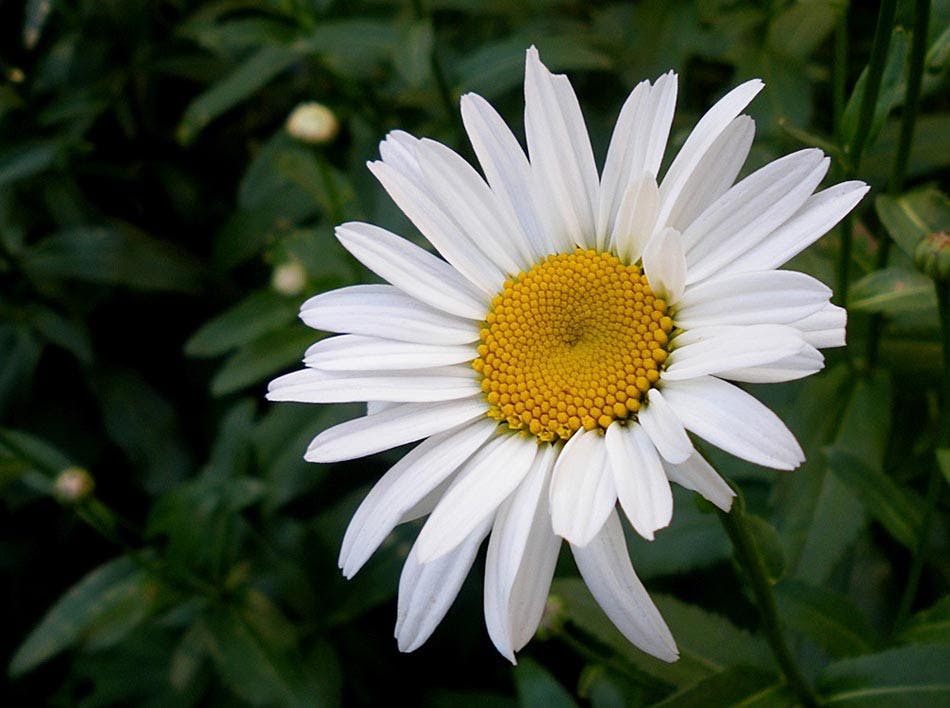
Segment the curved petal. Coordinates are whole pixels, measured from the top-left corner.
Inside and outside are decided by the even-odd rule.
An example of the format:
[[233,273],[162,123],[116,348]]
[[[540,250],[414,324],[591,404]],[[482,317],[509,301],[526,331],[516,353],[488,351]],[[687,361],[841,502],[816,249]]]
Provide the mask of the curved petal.
[[478,341],[479,335],[477,323],[441,312],[421,303],[393,286],[385,285],[356,285],[329,291],[310,298],[301,305],[300,317],[309,326],[323,331],[355,334],[428,344],[460,345]]
[[350,222],[338,226],[335,232],[338,239],[346,249],[372,271],[407,294],[435,308],[457,316],[475,320],[483,320],[488,307],[484,297],[474,286],[449,264],[410,242],[382,228],[366,223]]
[[316,436],[309,446],[304,459],[310,462],[334,462],[358,458],[405,444],[447,430],[485,415],[485,403],[477,398],[439,403],[407,403],[385,408],[377,412],[330,427]]
[[683,231],[707,208],[732,186],[750,150],[754,135],[755,126],[753,120],[747,116],[740,116],[733,119],[715,140],[697,164],[683,186],[677,199],[670,207],[666,225]]
[[535,262],[544,255],[558,251],[556,244],[550,242],[536,203],[530,164],[522,148],[508,126],[489,103],[476,94],[464,94],[461,99],[461,114],[469,138],[489,185],[510,217],[520,225],[528,241],[530,252],[526,254],[530,262]]
[[767,270],[762,272],[738,273],[712,278],[686,288],[674,317],[676,325],[685,329],[715,325],[789,324],[822,309],[832,295],[831,290],[815,278],[799,272]]
[[284,375],[270,382],[267,395],[268,400],[319,403],[379,401],[406,402],[428,402],[454,400],[481,395],[481,388],[472,369],[466,366],[450,366],[413,371],[361,372],[337,372],[306,369]]
[[610,142],[602,176],[597,217],[597,248],[603,250],[629,185],[644,174],[654,175],[658,173],[672,123],[677,93],[677,75],[671,71],[659,78],[653,86],[646,80],[637,85],[626,100],[619,114]]
[[669,525],[672,516],[673,504],[672,493],[659,456],[649,437],[640,425],[621,426],[615,423],[608,427],[605,438],[606,448],[615,486],[620,504],[635,530],[647,540],[653,540],[655,531]]
[[688,281],[694,283],[722,272],[723,268],[747,250],[750,244],[758,242],[785,222],[803,205],[827,172],[830,162],[819,149],[805,149],[779,159],[763,167],[736,184],[692,222],[683,234],[689,268]]
[[528,474],[519,487],[501,506],[496,515],[488,546],[485,573],[485,619],[490,637],[500,653],[515,664],[514,652],[524,646],[536,630],[541,619],[562,540],[552,532],[547,494],[556,453],[553,446],[545,446],[539,452]]
[[677,304],[682,296],[687,276],[687,263],[683,248],[683,241],[679,232],[674,229],[668,228],[653,235],[645,247],[643,254],[643,266],[652,290],[666,299],[667,303],[673,305]]
[[719,377],[730,380],[748,383],[775,383],[796,380],[820,371],[824,366],[824,356],[811,345],[806,344],[795,354],[770,363],[757,366],[726,370],[716,373]]
[[664,463],[664,467],[670,480],[686,488],[697,492],[714,505],[726,512],[730,510],[735,493],[713,468],[698,452],[694,452],[692,456],[682,463],[676,464]]
[[581,429],[570,438],[560,453],[554,467],[550,490],[551,520],[553,532],[578,546],[584,546],[597,534],[616,502],[616,492],[607,460],[605,445],[598,432]]
[[444,617],[459,591],[464,580],[471,568],[479,547],[490,529],[492,518],[488,517],[469,533],[467,537],[450,552],[430,562],[421,563],[418,556],[418,539],[407,558],[400,578],[397,611],[397,620],[394,634],[401,652],[412,652],[426,641]]
[[661,376],[663,382],[679,381],[724,371],[759,366],[775,362],[798,353],[805,345],[799,331],[792,327],[783,325],[765,325],[733,326],[729,325],[692,329],[675,339],[676,346],[667,358],[667,367]]
[[721,273],[746,272],[777,268],[795,256],[831,229],[859,203],[871,187],[860,181],[848,181],[833,186],[810,196],[794,215],[777,228],[761,237],[759,241],[747,244],[746,250],[723,266]]
[[493,421],[480,420],[433,436],[418,445],[384,474],[364,499],[350,521],[341,546],[339,565],[345,577],[350,578],[357,572],[410,510],[446,479],[487,441],[496,428]]
[[785,425],[773,412],[752,396],[733,385],[711,376],[705,376],[687,381],[666,383],[663,388],[664,397],[687,429],[714,445],[745,460],[777,469],[793,469],[804,461],[804,455],[795,438]]
[[537,50],[532,46],[527,52],[525,83],[525,127],[530,163],[552,196],[561,218],[562,228],[568,239],[584,247],[593,247],[596,228],[594,211],[599,187],[597,171],[589,138],[577,99],[566,76],[554,75],[541,63]]
[[519,484],[528,472],[537,453],[537,444],[510,433],[499,436],[482,447],[464,466],[425,524],[417,540],[418,556],[421,562],[429,562],[452,550],[484,519],[494,515],[497,508]]
[[572,546],[572,551],[579,570],[596,601],[621,633],[632,643],[644,651],[664,661],[674,662],[679,656],[673,637],[656,607],[634,571],[627,549],[622,527],[616,512],[609,515],[599,534],[585,547]]
[[653,174],[645,174],[639,179],[632,182],[624,193],[613,224],[608,242],[622,260],[629,263],[634,263],[641,259],[645,247],[654,231],[658,202],[658,188]]
[[841,307],[828,303],[819,311],[801,319],[790,323],[790,325],[800,330],[805,341],[816,348],[823,348],[840,347],[846,345],[846,332],[847,312]]
[[764,86],[761,80],[753,79],[733,89],[721,99],[699,120],[669,168],[660,185],[660,208],[657,222],[659,227],[666,227],[669,217],[688,181],[704,156],[722,133],[751,101]]
[[384,371],[422,369],[469,362],[477,357],[475,345],[441,345],[399,341],[359,335],[339,335],[320,340],[306,350],[304,364],[309,367],[326,371]]
[[647,395],[647,404],[640,409],[637,415],[639,422],[662,457],[672,463],[679,463],[684,461],[694,453],[694,448],[681,422],[669,406],[658,389],[652,387]]

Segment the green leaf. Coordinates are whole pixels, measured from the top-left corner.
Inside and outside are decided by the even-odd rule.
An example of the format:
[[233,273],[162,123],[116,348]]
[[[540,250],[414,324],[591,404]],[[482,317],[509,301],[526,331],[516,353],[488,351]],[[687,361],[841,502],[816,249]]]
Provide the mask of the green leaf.
[[809,2],[794,2],[782,11],[769,23],[766,41],[771,48],[782,55],[804,59],[811,56],[820,44],[830,35],[845,7],[843,3],[830,1],[813,1]]
[[764,562],[766,571],[770,580],[774,582],[782,576],[785,568],[785,557],[781,539],[778,532],[768,521],[757,515],[746,513],[745,518],[758,550]]
[[[878,96],[865,146],[873,145],[891,111],[901,103],[906,92],[905,68],[908,43],[908,33],[901,27],[895,27],[892,32]],[[856,83],[842,116],[841,133],[843,143],[850,149],[856,136],[859,115],[867,81],[867,67],[865,67]]]
[[260,382],[299,363],[307,347],[322,337],[304,325],[295,326],[267,333],[242,347],[230,357],[214,376],[211,383],[211,391],[214,396],[223,396]]
[[925,309],[936,309],[936,297],[932,281],[920,272],[899,266],[891,266],[873,271],[856,281],[849,290],[848,304],[851,310],[883,313],[889,315],[898,315],[910,311]]
[[829,468],[861,502],[867,511],[887,529],[893,537],[912,550],[916,548],[923,517],[922,504],[913,498],[910,493],[878,469],[870,467],[862,460],[848,451],[832,446],[826,452]]
[[[772,674],[743,667],[729,669],[710,677],[655,704],[655,708],[705,708],[712,705],[718,708],[765,705],[775,708],[782,706],[793,707],[799,705],[794,694]],[[767,703],[762,701],[767,695]]]
[[776,598],[784,621],[792,629],[808,636],[833,657],[843,657],[866,653],[873,649],[876,642],[864,617],[848,598],[826,589],[786,577],[775,586]]
[[230,73],[190,102],[176,131],[179,142],[186,145],[192,142],[203,129],[214,119],[253,95],[275,77],[291,66],[301,56],[296,49],[280,45],[266,45],[259,48]]
[[937,448],[935,452],[937,463],[947,483],[950,484],[950,448]]
[[24,46],[28,49],[33,49],[39,41],[52,7],[52,0],[27,0],[24,12],[23,30],[22,33]]
[[913,259],[916,246],[921,238],[929,234],[950,230],[950,201],[937,187],[930,185],[905,193],[896,198],[888,195],[879,195],[875,201],[875,208],[882,223],[890,236],[909,257]]
[[[82,639],[97,621],[114,612],[119,605],[127,605],[130,593],[140,595],[145,577],[129,557],[122,556],[99,567],[87,575],[56,602],[18,648],[9,666],[11,676],[17,676],[30,670]],[[143,618],[133,616],[133,621]]]
[[532,708],[536,706],[544,706],[548,708],[576,708],[577,704],[570,695],[548,670],[536,662],[528,658],[522,658],[514,668],[513,672],[520,706],[524,708]]
[[51,166],[60,154],[62,150],[62,144],[57,141],[44,141],[16,145],[0,154],[0,187],[5,187],[14,182],[34,176],[43,172]]
[[128,228],[106,227],[79,227],[62,231],[37,243],[23,254],[23,266],[35,280],[52,278],[121,285],[140,290],[192,292],[198,289],[200,269],[197,261],[177,247]]
[[950,661],[950,644],[916,645],[840,661],[827,667],[819,677],[818,687],[824,699],[822,704],[828,706],[853,706],[863,708],[918,708],[922,706],[950,705],[950,676],[947,671]]
[[83,364],[87,365],[92,363],[93,355],[89,331],[85,324],[68,319],[55,311],[38,305],[29,312],[30,323],[37,333],[48,342],[60,347],[71,353]]
[[382,63],[390,61],[401,39],[399,32],[393,22],[383,20],[347,18],[320,22],[318,26],[298,42],[300,50],[317,54],[332,71],[350,80],[371,79]]
[[931,607],[914,615],[897,637],[901,643],[910,644],[939,643],[950,645],[950,596],[945,596]]
[[220,355],[251,342],[265,334],[285,327],[295,320],[299,306],[297,301],[288,298],[270,289],[256,291],[237,304],[207,322],[186,341],[184,351],[190,357],[212,357]]
[[421,87],[431,80],[432,68],[431,60],[434,41],[434,35],[431,20],[426,19],[413,22],[403,29],[403,36],[395,51],[394,66],[406,83],[411,87]]

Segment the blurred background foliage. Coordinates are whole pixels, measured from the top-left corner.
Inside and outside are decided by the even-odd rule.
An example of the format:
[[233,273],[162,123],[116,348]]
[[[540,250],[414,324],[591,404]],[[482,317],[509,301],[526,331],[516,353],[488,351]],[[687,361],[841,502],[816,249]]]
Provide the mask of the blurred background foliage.
[[[334,563],[345,526],[361,497],[399,453],[332,466],[303,463],[305,445],[319,430],[358,413],[351,406],[266,405],[266,380],[297,365],[305,347],[320,336],[295,320],[305,296],[369,277],[331,237],[334,224],[360,218],[412,237],[415,232],[364,168],[387,131],[396,128],[436,138],[471,157],[456,106],[461,92],[481,92],[520,132],[524,49],[534,43],[551,69],[570,73],[601,160],[620,104],[635,83],[673,68],[680,73],[680,97],[671,143],[677,147],[709,103],[743,78],[762,77],[768,87],[750,108],[759,132],[746,171],[808,143],[832,154],[836,179],[857,175],[874,187],[854,218],[792,264],[833,284],[852,309],[848,351],[831,352],[828,369],[806,381],[755,390],[787,420],[807,450],[807,465],[792,474],[758,469],[708,451],[718,468],[740,484],[796,656],[822,697],[839,705],[910,705],[950,703],[950,567],[945,480],[935,470],[935,447],[950,480],[950,451],[938,442],[941,342],[934,286],[911,262],[918,238],[950,227],[945,191],[950,150],[950,2],[933,1],[923,44],[921,100],[904,175],[894,177],[914,45],[914,1],[898,2],[876,101],[861,106],[880,3],[839,0],[645,0],[641,2],[462,0],[6,0],[0,4],[0,566],[5,706],[374,705],[398,699],[425,706],[792,705],[717,516],[678,489],[674,523],[651,544],[631,537],[631,555],[681,645],[681,662],[665,665],[631,648],[599,612],[564,555],[541,632],[513,668],[493,651],[483,626],[478,569],[434,637],[412,656],[399,654],[391,637],[400,567],[417,528],[400,528],[355,580],[344,582]],[[334,111],[340,132],[320,145],[290,135],[284,121],[304,101],[318,101]]]

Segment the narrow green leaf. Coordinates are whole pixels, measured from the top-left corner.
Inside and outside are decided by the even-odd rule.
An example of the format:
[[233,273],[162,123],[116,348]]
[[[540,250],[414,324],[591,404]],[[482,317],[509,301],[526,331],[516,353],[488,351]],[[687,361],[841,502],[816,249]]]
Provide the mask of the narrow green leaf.
[[431,59],[434,41],[434,35],[431,21],[427,19],[412,22],[402,30],[403,37],[396,49],[394,63],[396,69],[407,84],[411,87],[419,88],[431,80],[432,68]]
[[52,0],[27,0],[24,12],[23,30],[22,33],[24,46],[28,49],[33,49],[39,41],[52,7]]
[[798,580],[785,578],[775,586],[776,598],[784,621],[792,629],[808,636],[833,657],[851,656],[871,651],[876,642],[864,617],[848,598],[821,587],[814,586]]
[[950,448],[937,448],[935,452],[938,465],[947,483],[950,484]]
[[32,669],[80,640],[96,621],[114,609],[117,603],[126,603],[130,589],[142,580],[141,573],[129,557],[122,556],[99,567],[87,575],[56,602],[18,648],[11,661],[9,671],[12,676],[17,676]]
[[885,195],[878,196],[875,202],[876,211],[882,223],[890,236],[907,255],[913,259],[916,246],[920,239],[929,234],[950,229],[950,200],[936,187],[931,185],[919,188],[896,197]]
[[189,104],[176,131],[177,139],[183,144],[190,144],[204,128],[214,119],[253,95],[275,77],[291,66],[300,56],[297,50],[281,45],[266,45],[259,48],[230,73],[194,99]]
[[536,662],[528,658],[521,658],[513,671],[520,707],[525,708],[533,708],[538,705],[546,708],[576,708],[577,704],[571,696],[548,670]]
[[833,446],[826,450],[829,468],[861,501],[867,511],[886,528],[899,541],[910,549],[915,549],[919,532],[922,522],[922,505],[911,496],[910,492],[893,481],[890,477],[876,469],[870,467],[851,453]]
[[777,530],[767,521],[759,516],[747,513],[745,517],[755,541],[756,546],[763,559],[770,580],[774,582],[781,577],[785,569],[785,557],[781,539]]
[[936,297],[931,279],[918,271],[898,266],[891,266],[873,271],[856,281],[849,290],[849,309],[895,315],[923,309],[936,309]]
[[265,289],[254,292],[238,303],[206,323],[186,341],[184,351],[190,357],[214,357],[251,342],[269,332],[283,328],[295,319],[300,304],[296,301],[285,297],[271,289]]
[[769,23],[766,40],[769,46],[781,55],[804,59],[812,55],[815,50],[832,32],[839,17],[844,10],[844,4],[836,2],[797,2],[791,4],[782,11]]
[[62,150],[62,145],[56,141],[42,141],[44,142],[21,143],[12,148],[0,153],[0,187],[5,187],[12,183],[38,174],[48,169],[59,155]]
[[39,335],[49,342],[70,352],[83,364],[87,365],[91,363],[93,358],[92,345],[88,329],[84,323],[68,319],[54,310],[40,306],[31,309],[29,313],[30,323]]
[[[713,705],[719,708],[759,705],[766,705],[776,708],[783,706],[793,707],[798,705],[795,695],[781,683],[774,674],[742,667],[734,667],[710,677],[655,704],[655,708],[706,708]],[[769,700],[764,704],[758,702],[767,695]]]
[[824,699],[822,704],[828,706],[853,706],[863,708],[913,708],[950,705],[950,675],[946,669],[950,664],[950,643],[911,646],[840,661],[827,667],[819,677],[818,688]]
[[902,643],[908,644],[941,643],[950,645],[950,596],[945,596],[931,607],[914,615],[900,633],[897,639]]
[[303,325],[295,326],[267,333],[242,347],[229,358],[212,379],[211,391],[214,396],[223,396],[260,382],[292,367],[300,362],[307,347],[322,336]]
[[124,286],[140,290],[191,292],[198,288],[200,268],[196,260],[176,246],[127,228],[105,227],[77,227],[60,232],[39,242],[24,253],[22,266],[36,279],[50,278],[85,281]]

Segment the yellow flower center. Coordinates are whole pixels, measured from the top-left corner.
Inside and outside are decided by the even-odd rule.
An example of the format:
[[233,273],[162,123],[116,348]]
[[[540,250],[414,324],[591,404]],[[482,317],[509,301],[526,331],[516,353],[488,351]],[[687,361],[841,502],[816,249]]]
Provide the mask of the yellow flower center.
[[544,441],[566,440],[583,426],[586,430],[605,429],[615,420],[625,419],[638,411],[644,395],[658,379],[661,364],[666,360],[668,339],[673,326],[665,301],[655,296],[639,266],[623,264],[614,254],[579,249],[573,253],[552,255],[505,283],[502,291],[494,299],[481,331],[477,357],[471,365],[481,376],[481,386],[489,404],[488,415],[515,430],[526,430]]

